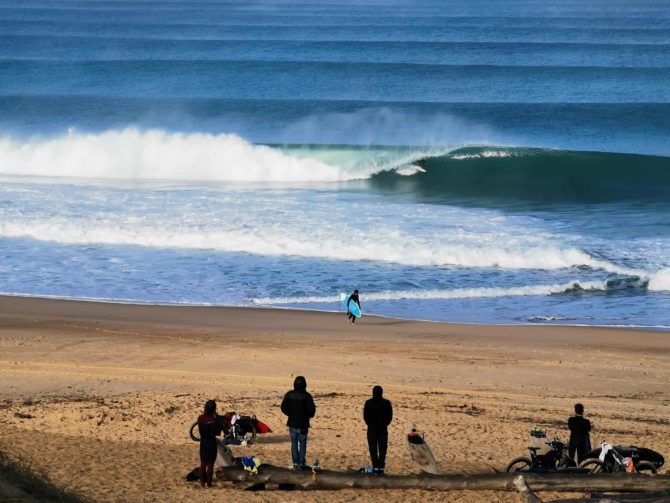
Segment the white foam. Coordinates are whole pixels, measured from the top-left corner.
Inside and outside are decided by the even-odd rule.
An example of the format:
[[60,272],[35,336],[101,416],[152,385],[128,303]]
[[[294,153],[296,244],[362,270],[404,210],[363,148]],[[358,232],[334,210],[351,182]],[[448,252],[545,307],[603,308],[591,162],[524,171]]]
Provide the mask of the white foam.
[[670,268],[667,268],[660,270],[650,276],[649,281],[648,289],[652,291],[670,291]]
[[130,219],[115,224],[88,219],[76,220],[54,217],[36,221],[0,221],[0,236],[13,238],[26,237],[46,241],[74,244],[136,245],[145,247],[168,248],[207,249],[229,252],[241,252],[261,255],[286,256],[357,261],[366,260],[417,266],[496,267],[506,269],[559,269],[582,265],[616,271],[616,266],[596,259],[575,248],[562,249],[548,244],[533,244],[522,240],[506,247],[476,242],[449,240],[432,241],[396,231],[378,232],[371,236],[354,230],[344,235],[328,227],[304,229],[279,227],[270,221],[247,227],[221,228],[216,226],[209,228],[144,225]]
[[482,158],[505,158],[513,156],[510,151],[502,150],[485,150],[475,154],[456,154],[452,156],[452,159],[457,160],[477,159]]
[[252,145],[236,135],[196,133],[172,133],[160,130],[142,131],[132,128],[121,130],[112,130],[100,133],[83,133],[74,131],[62,136],[51,138],[35,138],[23,141],[10,138],[0,138],[0,174],[30,176],[113,179],[153,179],[227,181],[267,181],[286,182],[335,181],[355,178],[356,174],[349,174],[337,167],[312,158],[298,158],[266,146]]
[[[575,281],[561,284],[538,285],[504,288],[473,288],[446,290],[415,290],[374,292],[364,293],[365,301],[425,300],[442,300],[466,298],[484,298],[522,296],[543,296],[563,293],[576,288],[587,291],[603,291],[607,288],[604,282],[586,282]],[[341,300],[337,294],[330,296],[306,296],[253,298],[249,301],[259,305],[303,304],[320,303],[335,303]]]

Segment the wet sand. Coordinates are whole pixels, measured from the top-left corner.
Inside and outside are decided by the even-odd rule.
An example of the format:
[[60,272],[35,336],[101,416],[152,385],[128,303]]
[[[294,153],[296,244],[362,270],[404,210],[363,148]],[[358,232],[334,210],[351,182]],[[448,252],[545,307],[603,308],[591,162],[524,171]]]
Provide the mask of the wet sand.
[[[344,315],[290,310],[109,304],[0,296],[0,450],[44,473],[57,485],[96,501],[227,501],[250,496],[218,481],[209,492],[184,481],[185,474],[198,463],[198,447],[186,433],[208,397],[217,399],[220,409],[256,415],[273,427],[274,433],[260,437],[256,445],[235,449],[241,455],[258,455],[264,461],[283,466],[290,465],[289,440],[278,405],[297,374],[305,375],[318,407],[309,439],[308,457],[336,470],[369,465],[361,408],[373,384],[382,384],[396,411],[391,429],[387,472],[415,473],[403,437],[414,424],[425,432],[443,472],[478,472],[504,468],[509,459],[527,453],[527,432],[533,425],[547,429],[549,435],[567,440],[566,422],[576,401],[582,401],[594,426],[592,443],[640,444],[670,454],[670,333],[647,331],[574,327],[463,325],[363,317],[355,327],[347,325]],[[288,493],[264,492],[253,496],[254,501],[520,501],[517,495],[496,493],[429,493],[418,491],[347,491]]]

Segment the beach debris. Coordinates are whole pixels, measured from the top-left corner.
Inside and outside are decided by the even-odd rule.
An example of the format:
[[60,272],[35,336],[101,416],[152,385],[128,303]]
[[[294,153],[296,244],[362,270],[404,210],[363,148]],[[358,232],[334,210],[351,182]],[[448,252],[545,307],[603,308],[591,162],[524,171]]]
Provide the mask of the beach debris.
[[31,414],[19,412],[15,412],[14,416],[21,419],[32,419],[36,417],[32,415]]

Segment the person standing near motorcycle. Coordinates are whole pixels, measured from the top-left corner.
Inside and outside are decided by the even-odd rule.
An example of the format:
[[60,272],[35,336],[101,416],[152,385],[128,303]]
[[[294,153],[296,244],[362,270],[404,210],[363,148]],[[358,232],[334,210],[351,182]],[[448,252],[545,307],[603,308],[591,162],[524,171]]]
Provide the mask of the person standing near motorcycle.
[[205,405],[203,414],[199,416],[197,422],[200,435],[200,458],[201,462],[200,471],[200,482],[202,487],[212,487],[214,465],[217,455],[217,449],[216,436],[220,435],[223,430],[221,422],[217,421],[216,404],[215,400],[208,400]]
[[383,475],[385,466],[385,461],[388,443],[388,426],[391,422],[393,417],[392,403],[383,397],[383,388],[378,385],[373,387],[373,397],[366,401],[363,414],[364,420],[368,427],[367,436],[369,449],[374,473],[379,475]]
[[310,419],[314,417],[316,409],[312,395],[306,391],[307,385],[305,377],[299,376],[294,379],[294,389],[286,393],[281,404],[281,412],[288,416],[287,425],[289,429],[291,441],[291,452],[294,471],[302,469],[306,466],[306,451],[308,431],[310,426]]
[[568,427],[571,433],[569,443],[569,453],[570,459],[574,459],[577,453],[577,465],[581,462],[585,453],[591,450],[590,438],[591,424],[589,420],[583,417],[584,407],[580,402],[574,405],[575,416],[570,417],[568,421]]

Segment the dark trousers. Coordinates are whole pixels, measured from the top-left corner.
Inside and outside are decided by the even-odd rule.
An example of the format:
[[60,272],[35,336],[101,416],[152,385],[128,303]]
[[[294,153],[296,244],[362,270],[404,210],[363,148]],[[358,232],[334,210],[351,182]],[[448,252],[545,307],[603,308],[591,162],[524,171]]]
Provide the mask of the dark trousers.
[[575,453],[577,454],[577,458],[576,463],[580,463],[583,459],[585,453],[584,450],[584,444],[583,442],[579,444],[575,444],[571,443],[569,445],[569,456],[570,460],[575,460]]
[[352,324],[355,323],[356,319],[356,316],[349,312],[348,311],[347,315],[349,319]]
[[291,442],[291,452],[293,464],[302,467],[306,466],[306,452],[308,429],[306,428],[301,428],[289,427],[289,430]]
[[368,429],[367,435],[370,454],[373,468],[384,469],[388,443],[388,433],[386,429],[382,430]]

